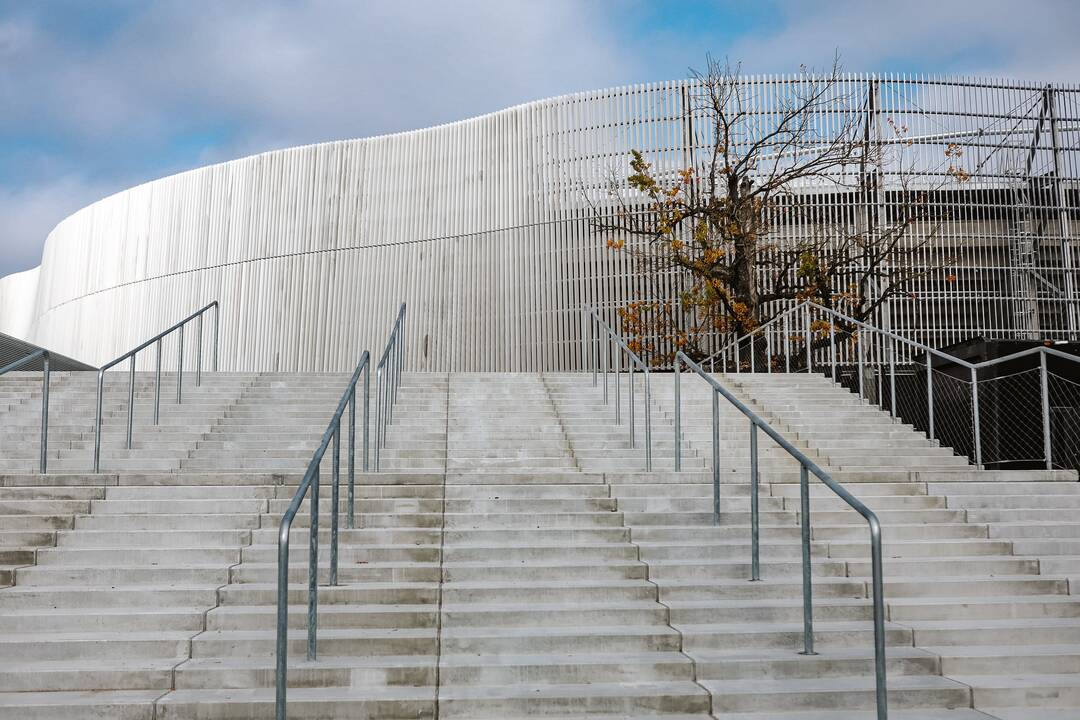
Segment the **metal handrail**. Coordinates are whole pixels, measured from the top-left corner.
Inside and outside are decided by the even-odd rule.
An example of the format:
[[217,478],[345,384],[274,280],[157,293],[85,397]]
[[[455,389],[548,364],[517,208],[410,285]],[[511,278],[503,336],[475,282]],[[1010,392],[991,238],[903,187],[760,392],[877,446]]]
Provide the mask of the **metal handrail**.
[[[621,425],[621,395],[620,386],[621,364],[621,350],[627,354],[629,361],[627,368],[629,374],[628,381],[629,431],[630,447],[635,449],[634,365],[640,368],[644,375],[644,407],[645,411],[646,471],[652,472],[651,380],[649,366],[631,349],[620,335],[590,306],[584,304],[582,308],[584,323],[586,330],[582,337],[582,357],[584,366],[592,368],[592,385],[597,387],[599,366],[602,362],[604,398],[605,405],[609,402],[608,381],[608,360],[611,340],[617,345],[614,355],[615,412],[617,425]],[[596,348],[593,350],[593,323],[606,332],[609,344],[601,354],[600,347],[603,341],[598,335]],[[588,362],[591,353],[593,362]]]
[[307,639],[307,660],[315,660],[317,653],[318,597],[319,499],[320,466],[328,446],[333,442],[332,459],[330,563],[330,586],[338,586],[338,548],[341,421],[345,408],[349,407],[348,445],[347,528],[355,528],[354,488],[355,484],[355,461],[356,385],[362,371],[364,376],[363,391],[363,471],[369,470],[369,404],[370,352],[365,350],[307,468],[300,484],[281,520],[278,537],[276,656],[275,683],[276,690],[275,711],[277,720],[285,720],[287,699],[289,546],[292,523],[310,488],[311,494],[310,506]]
[[154,424],[158,425],[160,417],[160,391],[161,387],[162,339],[174,332],[179,332],[177,384],[176,393],[178,406],[182,401],[184,327],[193,320],[197,320],[196,366],[196,385],[201,386],[203,315],[213,308],[213,346],[212,367],[215,372],[218,368],[218,345],[220,304],[215,300],[141,344],[99,368],[97,378],[96,412],[93,472],[100,473],[100,452],[102,420],[103,383],[105,371],[125,360],[130,359],[129,376],[126,448],[131,450],[134,418],[134,394],[136,354],[156,342],[155,400],[154,405]]
[[48,421],[50,378],[50,352],[44,349],[40,349],[28,355],[7,365],[0,369],[0,376],[31,363],[38,358],[42,358],[42,399],[41,422],[39,470],[41,474],[45,474],[47,469]]
[[402,302],[387,342],[376,368],[376,433],[374,466],[377,473],[380,469],[381,450],[385,445],[389,427],[393,418],[393,408],[396,402],[404,363],[406,316],[406,303]]
[[[733,340],[703,360],[710,362],[710,369],[715,369],[715,360],[719,357],[726,361],[731,353],[735,354],[735,373],[742,373],[739,348],[745,340],[759,335],[778,323],[784,325],[783,341],[787,344],[789,319],[802,311],[807,359],[807,372],[811,371],[812,336],[810,326],[810,311],[814,310],[841,321],[865,334],[876,333],[888,340],[889,388],[890,396],[889,411],[892,416],[897,416],[896,387],[896,345],[901,344],[925,354],[926,369],[927,437],[935,439],[933,372],[934,358],[967,369],[972,390],[971,397],[974,464],[982,468],[982,419],[979,409],[978,374],[980,370],[1033,355],[1040,355],[1041,394],[1044,455],[1046,469],[1052,469],[1051,433],[1046,358],[1053,357],[1080,364],[1079,357],[1047,347],[1035,347],[997,358],[973,363],[912,339],[858,320],[846,314],[811,301],[804,301],[782,313],[753,331]],[[835,342],[835,326],[830,322],[830,374],[834,383],[837,375],[837,362]],[[860,397],[864,396],[863,381],[864,352],[863,343],[859,343],[857,361]],[[785,352],[785,362],[790,371],[790,352]],[[751,349],[751,372],[755,372],[754,354]],[[766,362],[766,372],[772,372],[771,362]]]
[[719,524],[720,451],[719,446],[719,398],[720,394],[749,419],[751,431],[751,581],[760,580],[759,543],[757,429],[761,430],[800,463],[800,513],[802,552],[804,649],[800,654],[815,655],[813,641],[812,587],[811,572],[809,475],[813,473],[822,483],[866,520],[869,526],[871,549],[876,698],[878,720],[887,720],[887,695],[881,527],[876,514],[730,392],[719,382],[679,350],[675,358],[675,397],[676,469],[680,464],[681,408],[680,382],[682,362],[712,387],[713,454],[713,505],[714,523]]

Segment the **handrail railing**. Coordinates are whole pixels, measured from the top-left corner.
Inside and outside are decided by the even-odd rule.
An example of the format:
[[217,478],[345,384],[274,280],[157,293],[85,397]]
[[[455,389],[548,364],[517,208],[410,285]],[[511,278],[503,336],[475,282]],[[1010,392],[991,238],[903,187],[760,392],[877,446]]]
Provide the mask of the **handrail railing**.
[[162,354],[162,340],[174,332],[178,332],[178,362],[176,396],[178,405],[182,403],[184,327],[193,320],[197,322],[196,355],[196,386],[201,385],[202,357],[203,316],[213,308],[213,343],[212,366],[215,372],[218,367],[218,347],[220,304],[215,300],[163,331],[129,351],[102,366],[98,370],[97,383],[95,433],[93,472],[100,473],[100,452],[102,429],[102,411],[104,376],[105,371],[129,358],[130,362],[128,390],[128,408],[126,442],[126,449],[132,448],[136,354],[155,343],[156,353],[154,424],[158,425],[160,418],[160,401]]
[[681,409],[680,381],[682,363],[705,380],[712,387],[713,488],[714,523],[719,524],[720,445],[719,420],[719,396],[723,396],[750,420],[751,484],[751,581],[760,580],[759,542],[757,430],[763,431],[800,464],[800,512],[802,556],[804,648],[801,654],[814,655],[811,569],[809,474],[814,474],[829,489],[867,521],[870,533],[872,572],[872,590],[877,720],[887,720],[887,695],[881,527],[876,514],[736,397],[698,364],[679,351],[675,358],[675,445],[676,469],[680,465]]
[[[631,349],[620,335],[590,306],[584,304],[582,309],[585,331],[582,336],[582,346],[583,366],[592,368],[592,379],[594,388],[598,382],[598,372],[602,363],[604,399],[605,406],[609,401],[608,381],[609,359],[611,343],[615,343],[614,362],[615,408],[616,424],[621,426],[621,397],[620,384],[622,351],[627,353],[629,426],[630,448],[636,448],[636,438],[634,394],[634,365],[640,368],[644,376],[645,441],[646,471],[652,471],[651,384],[649,366]],[[593,325],[606,332],[608,343],[607,347],[602,347],[603,339],[597,334],[595,348],[593,342]]]
[[380,471],[381,449],[385,446],[389,426],[393,419],[393,408],[396,403],[404,363],[406,316],[406,303],[401,302],[398,313],[385,347],[376,366],[376,436],[374,456],[374,467],[376,472]]
[[310,504],[307,635],[307,660],[315,660],[317,655],[318,600],[319,502],[320,467],[328,446],[333,443],[332,460],[330,558],[330,586],[338,586],[338,552],[341,418],[347,406],[349,410],[348,445],[347,528],[355,528],[354,488],[355,484],[355,461],[356,387],[358,379],[363,371],[363,471],[369,470],[369,404],[370,352],[364,351],[298,487],[280,523],[278,539],[276,654],[275,684],[276,688],[275,711],[277,720],[285,720],[287,695],[289,584],[289,546],[292,523],[309,489],[311,493]]
[[42,399],[39,470],[41,474],[45,474],[47,470],[48,423],[50,378],[50,352],[44,349],[40,349],[28,355],[7,365],[0,369],[0,376],[31,363],[40,357],[42,361]]
[[[866,346],[880,350],[879,364],[888,371],[888,397],[884,396],[884,377],[878,385],[878,403],[896,417],[900,415],[897,399],[897,346],[905,346],[914,354],[924,355],[926,375],[925,401],[927,438],[939,441],[936,424],[934,388],[934,360],[967,369],[970,387],[971,441],[971,459],[978,468],[984,465],[982,414],[980,410],[979,374],[982,370],[1030,356],[1039,355],[1043,453],[1046,469],[1053,469],[1053,456],[1047,357],[1053,357],[1080,365],[1080,358],[1046,346],[1031,348],[989,360],[973,363],[892,331],[883,329],[811,301],[804,301],[782,313],[753,331],[731,341],[703,360],[714,371],[718,360],[724,368],[733,366],[734,372],[773,371],[774,360],[782,356],[785,371],[791,372],[793,359],[800,351],[792,352],[792,346],[792,320],[801,314],[801,340],[805,354],[805,370],[813,372],[815,343],[811,319],[812,311],[827,319],[828,360],[824,363],[832,380],[837,381],[838,366],[844,363],[838,355],[837,340],[838,321],[845,326],[841,340],[858,335],[854,363],[858,377],[857,389],[860,396],[872,400],[865,391]],[[758,367],[756,347],[758,339],[764,340],[765,348],[764,368]],[[741,352],[749,340],[749,358],[744,362]],[[817,343],[823,351],[826,342],[823,335]]]

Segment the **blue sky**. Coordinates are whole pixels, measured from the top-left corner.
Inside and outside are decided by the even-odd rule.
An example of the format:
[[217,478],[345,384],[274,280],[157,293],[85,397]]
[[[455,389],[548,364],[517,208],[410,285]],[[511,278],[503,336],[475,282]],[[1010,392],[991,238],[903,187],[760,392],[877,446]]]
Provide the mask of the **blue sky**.
[[845,68],[856,72],[895,71],[1011,76],[1024,79],[1080,82],[1080,3],[1065,0],[908,0],[898,3],[847,0],[728,2],[709,0],[181,0],[0,0],[0,275],[36,266],[46,234],[65,216],[100,197],[144,181],[208,163],[280,147],[417,128],[487,112],[521,102],[578,90],[683,77],[710,53],[741,61],[746,72],[795,72],[801,64],[826,67],[838,50]]

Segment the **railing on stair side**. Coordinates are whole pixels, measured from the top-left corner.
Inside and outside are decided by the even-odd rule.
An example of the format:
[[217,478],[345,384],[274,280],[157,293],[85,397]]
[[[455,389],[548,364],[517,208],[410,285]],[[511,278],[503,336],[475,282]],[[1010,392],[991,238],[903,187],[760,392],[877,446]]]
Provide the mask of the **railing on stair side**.
[[[1050,347],[1036,347],[976,364],[810,301],[804,301],[744,336],[735,339],[701,362],[714,370],[718,367],[731,372],[820,372],[925,433],[927,437],[967,457],[978,467],[1021,461],[1042,462],[1048,470],[1058,467],[1080,469],[1080,426],[1070,420],[1068,411],[1080,414],[1080,385],[1053,371],[1048,361],[1080,369],[1080,358]],[[1012,442],[1033,451],[1022,457],[1008,455],[1002,442],[985,443],[990,406],[1008,409],[1014,420],[1009,430]],[[1015,372],[1016,360],[1038,355],[1039,365]],[[1016,416],[1019,408],[1029,408],[1031,417],[1019,421]],[[925,390],[915,390],[919,374],[925,374]],[[1051,407],[1065,418],[1054,426]],[[1004,376],[987,372],[999,368],[1009,368]],[[951,365],[967,379],[945,371]],[[948,399],[935,407],[935,394]],[[898,382],[905,387],[898,393]]]
[[98,369],[96,399],[93,472],[100,473],[100,466],[104,373],[125,360],[129,360],[128,405],[126,441],[126,448],[131,450],[132,444],[134,413],[134,396],[136,357],[138,353],[152,345],[156,345],[155,393],[153,423],[157,425],[160,419],[160,404],[162,353],[162,339],[174,333],[178,334],[177,350],[178,354],[176,400],[178,405],[182,403],[184,348],[184,328],[191,322],[196,322],[196,386],[201,385],[202,363],[203,316],[213,309],[212,367],[215,372],[218,367],[218,347],[220,304],[215,300],[158,334]]
[[40,349],[7,365],[0,369],[0,376],[33,363],[40,358],[42,362],[42,399],[39,472],[44,475],[47,471],[48,422],[50,377],[50,352],[44,349]]
[[[582,337],[582,355],[583,367],[591,367],[593,387],[598,385],[598,373],[603,372],[603,395],[605,406],[609,401],[608,375],[610,362],[614,362],[615,417],[617,426],[622,424],[620,379],[622,371],[621,362],[623,353],[627,355],[629,431],[629,442],[632,449],[636,447],[634,372],[635,366],[641,370],[644,376],[645,451],[646,471],[652,471],[651,383],[649,366],[631,349],[623,338],[590,306],[584,305],[582,309],[585,331]],[[594,327],[602,331],[595,335],[594,345]]]
[[683,365],[706,381],[712,389],[713,516],[715,524],[719,525],[720,509],[720,446],[719,399],[721,395],[748,418],[750,425],[751,581],[760,581],[758,489],[758,430],[763,431],[800,464],[800,511],[802,558],[804,649],[801,654],[814,655],[811,564],[809,474],[813,475],[868,522],[871,550],[876,702],[878,720],[887,720],[887,694],[881,526],[876,514],[748,407],[698,364],[680,351],[675,356],[675,470],[681,467],[681,369]]
[[394,405],[396,404],[404,362],[406,318],[406,302],[400,305],[396,319],[385,347],[376,368],[376,432],[374,458],[374,465],[376,473],[380,470],[381,450],[385,445],[389,426],[392,422]]
[[310,508],[308,576],[307,660],[317,659],[318,597],[319,501],[320,467],[327,449],[332,445],[330,564],[329,585],[338,586],[338,555],[341,422],[345,409],[349,408],[348,439],[347,529],[355,528],[355,438],[357,382],[363,373],[363,435],[362,466],[365,472],[369,470],[369,420],[370,352],[364,351],[297,489],[280,523],[278,537],[276,633],[275,710],[277,720],[285,720],[287,695],[289,550],[291,529],[296,515],[310,490]]

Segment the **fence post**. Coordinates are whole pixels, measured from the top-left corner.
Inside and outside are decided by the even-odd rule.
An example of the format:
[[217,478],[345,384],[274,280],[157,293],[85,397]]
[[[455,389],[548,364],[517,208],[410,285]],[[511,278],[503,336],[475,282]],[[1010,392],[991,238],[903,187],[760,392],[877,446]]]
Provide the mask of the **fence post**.
[[1040,352],[1041,396],[1041,401],[1043,432],[1043,445],[1046,468],[1048,470],[1052,470],[1052,438],[1049,408],[1048,374],[1047,363],[1047,354],[1044,352]]
[[713,465],[713,525],[720,526],[720,442],[719,419],[719,393],[713,388],[712,395],[712,443]]
[[759,528],[759,500],[758,496],[759,480],[758,445],[757,424],[751,419],[750,426],[750,452],[751,456],[750,477],[751,532],[752,538],[751,581],[760,581]]
[[978,468],[982,468],[981,427],[979,406],[977,369],[972,367],[970,371],[972,390],[972,412],[973,416],[975,463]]
[[932,354],[927,349],[927,390],[928,412],[928,438],[933,440],[935,432],[934,417],[933,371]]
[[333,438],[332,463],[331,512],[330,585],[335,587],[338,583],[338,545],[339,525],[338,508],[340,501],[340,492],[339,488],[340,474],[340,418],[339,416],[334,432]]
[[48,437],[49,396],[51,375],[50,368],[50,359],[49,352],[45,351],[42,356],[43,360],[41,424],[40,452],[39,469],[41,474],[45,474],[47,470]]
[[864,387],[864,352],[863,338],[861,334],[856,334],[857,355],[858,387],[860,399],[865,398]]
[[830,318],[830,352],[831,374],[831,379],[834,384],[836,381],[836,364],[837,360],[836,356],[835,333],[835,325]]
[[675,400],[674,421],[674,470],[677,472],[681,471],[681,364],[677,355],[675,359],[674,376],[674,396]]
[[319,534],[319,501],[320,469],[316,466],[313,473],[311,495],[309,503],[310,518],[309,537],[309,563],[307,623],[308,636],[307,641],[307,659],[311,661],[316,660],[317,654],[318,558]]
[[812,580],[811,552],[810,545],[810,517],[809,474],[806,465],[800,465],[800,509],[802,556],[804,650],[799,654],[808,655],[816,655],[813,644]]
[[783,317],[783,331],[784,335],[783,342],[783,350],[785,358],[785,373],[791,373],[790,358],[790,340],[789,317],[788,313],[786,311]]
[[162,340],[160,337],[156,342],[156,358],[155,381],[155,389],[154,422],[155,425],[159,424],[160,410],[161,371],[162,357]]
[[129,375],[128,410],[126,436],[126,448],[130,450],[132,446],[134,403],[135,369],[135,365],[136,359],[133,353],[130,360]]
[[812,350],[811,346],[812,342],[811,334],[810,307],[808,304],[804,306],[804,331],[806,351],[807,369],[807,373],[813,373],[812,360]]

